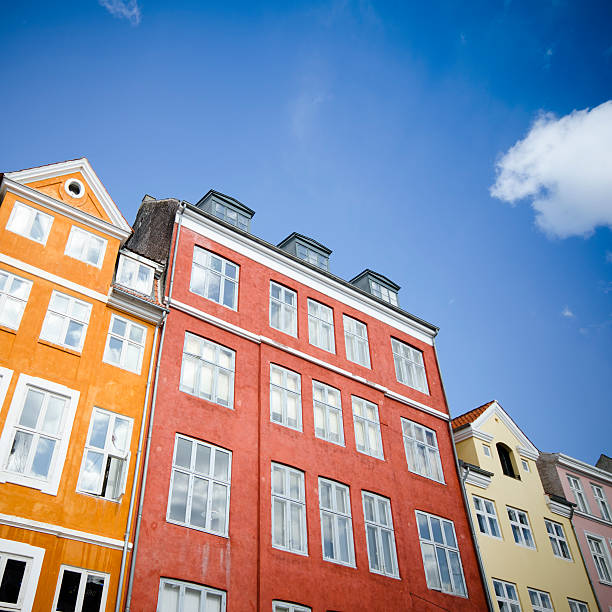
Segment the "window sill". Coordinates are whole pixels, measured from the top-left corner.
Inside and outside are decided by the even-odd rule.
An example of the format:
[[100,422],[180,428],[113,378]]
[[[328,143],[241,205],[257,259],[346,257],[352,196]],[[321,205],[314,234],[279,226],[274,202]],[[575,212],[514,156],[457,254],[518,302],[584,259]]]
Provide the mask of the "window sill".
[[210,535],[223,538],[229,540],[229,535],[210,531],[205,529],[183,523],[166,518],[166,522],[173,525],[193,530]]
[[332,559],[327,558],[323,557],[323,561],[327,562],[332,563],[339,566],[354,569],[356,569],[356,565],[354,563],[350,564],[348,563],[344,563],[338,560]]
[[89,498],[96,499],[101,501],[105,501],[110,502],[117,504],[121,504],[122,503],[122,499],[115,499],[103,497],[103,496],[77,490],[77,494],[83,495]]
[[37,490],[46,494],[56,496],[57,494],[57,489],[49,481],[45,481],[17,473],[4,470],[0,472],[0,483],[9,483]]
[[297,551],[285,548],[280,547],[273,544],[272,543],[272,548],[279,551],[288,553],[304,557],[308,557],[309,556],[307,551],[305,552]]
[[18,329],[14,329],[3,325],[0,325],[0,331],[2,331],[15,335],[17,334]]
[[81,351],[77,351],[61,345],[45,340],[39,338],[38,343],[49,347],[55,349],[62,351],[75,356],[80,357],[81,355]]

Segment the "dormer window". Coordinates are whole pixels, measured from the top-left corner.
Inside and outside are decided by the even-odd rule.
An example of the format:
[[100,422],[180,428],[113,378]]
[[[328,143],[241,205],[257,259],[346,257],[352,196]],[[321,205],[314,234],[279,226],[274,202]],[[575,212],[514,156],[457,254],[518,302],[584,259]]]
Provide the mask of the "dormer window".
[[306,236],[294,232],[278,244],[278,247],[291,254],[301,259],[326,271],[329,271],[329,257],[332,251],[320,243]]
[[255,212],[237,200],[231,197],[211,189],[208,193],[197,202],[196,207],[231,225],[246,232],[250,232],[250,222]]
[[370,292],[377,297],[389,303],[398,306],[397,293],[391,291],[385,286],[377,282],[370,278]]
[[214,215],[223,220],[245,231],[248,231],[249,223],[249,218],[225,205],[220,203],[216,203],[214,209]]
[[394,306],[398,306],[398,293],[400,286],[384,276],[371,270],[367,269],[355,277],[349,282],[370,294]]
[[296,246],[296,251],[297,257],[315,265],[325,270],[329,269],[328,268],[328,258],[327,258],[313,250],[299,243]]
[[154,268],[131,257],[121,254],[120,259],[119,266],[117,271],[116,282],[124,286],[132,289],[146,295],[150,295],[152,291],[154,274]]

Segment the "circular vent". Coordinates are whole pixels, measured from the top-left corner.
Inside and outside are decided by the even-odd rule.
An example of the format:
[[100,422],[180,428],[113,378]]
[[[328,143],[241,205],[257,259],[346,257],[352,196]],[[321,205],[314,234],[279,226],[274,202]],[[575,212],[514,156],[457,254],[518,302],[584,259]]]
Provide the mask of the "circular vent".
[[64,186],[66,193],[74,198],[78,198],[82,197],[85,193],[85,189],[83,183],[77,179],[71,179],[66,182]]

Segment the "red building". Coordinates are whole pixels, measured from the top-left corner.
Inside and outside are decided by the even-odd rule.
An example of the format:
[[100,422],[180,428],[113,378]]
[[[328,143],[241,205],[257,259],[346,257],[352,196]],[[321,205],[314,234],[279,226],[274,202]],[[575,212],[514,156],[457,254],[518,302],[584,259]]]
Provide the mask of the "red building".
[[[368,269],[349,283],[328,272],[329,248],[296,233],[275,246],[248,233],[253,212],[235,200],[211,191],[195,206],[176,203],[167,288],[169,313],[163,330],[145,485],[126,609],[134,612],[245,611],[487,610],[487,604],[456,467],[447,409],[434,346],[437,328],[403,311],[397,304],[397,285]],[[134,231],[150,232],[150,223],[163,224],[150,200],[140,211]]]

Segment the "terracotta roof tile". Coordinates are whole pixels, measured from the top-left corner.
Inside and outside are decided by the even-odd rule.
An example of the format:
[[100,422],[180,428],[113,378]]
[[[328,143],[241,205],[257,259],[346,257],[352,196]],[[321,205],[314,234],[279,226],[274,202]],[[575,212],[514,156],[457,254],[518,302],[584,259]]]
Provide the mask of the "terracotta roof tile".
[[486,403],[453,419],[452,419],[451,423],[454,430],[462,427],[473,422],[490,406],[496,401],[494,400]]
[[160,286],[159,281],[156,277],[154,280],[154,285],[152,295],[147,295],[139,292],[116,282],[112,284],[119,290],[125,293],[132,295],[148,302],[154,304],[158,306],[164,306],[158,298],[157,298]]

